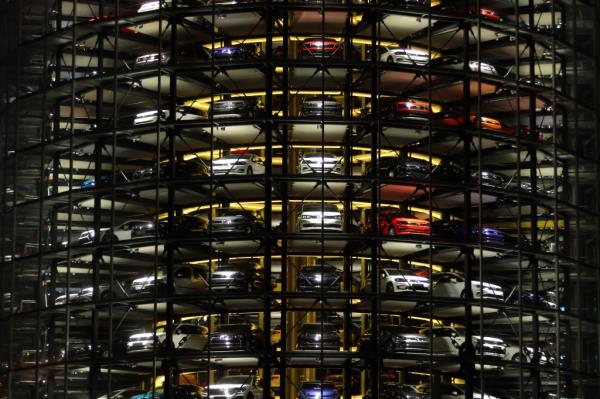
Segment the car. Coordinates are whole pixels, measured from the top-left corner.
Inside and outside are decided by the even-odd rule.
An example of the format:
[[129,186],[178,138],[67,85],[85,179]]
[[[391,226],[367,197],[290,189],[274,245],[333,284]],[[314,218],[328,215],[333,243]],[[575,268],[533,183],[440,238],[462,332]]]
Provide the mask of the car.
[[[428,294],[430,290],[430,283],[428,278],[419,276],[412,270],[387,268],[381,268],[379,286],[381,292],[392,293],[405,293]],[[372,274],[367,275],[364,291],[370,292],[372,285]]]
[[379,57],[380,61],[385,62],[396,63],[419,66],[425,66],[429,61],[429,52],[423,50],[411,49],[400,47],[382,46],[378,48]]
[[[186,350],[201,351],[205,349],[208,339],[208,328],[190,323],[175,323],[172,328],[172,343],[175,350]],[[129,338],[126,345],[126,353],[130,354],[158,350],[166,349],[167,330],[165,325],[156,328],[154,332],[132,334]]]
[[503,19],[498,13],[491,9],[482,7],[477,8],[476,4],[470,3],[468,8],[464,1],[456,0],[445,0],[436,8],[442,11],[449,12],[460,16],[468,15],[475,18],[478,14],[483,19],[495,22],[501,22]]
[[[459,351],[463,349],[466,341],[464,335],[464,330],[453,327],[445,326],[421,329],[419,333],[424,336],[430,337],[434,353],[438,355],[459,355]],[[479,356],[490,357],[500,359],[504,358],[506,351],[506,343],[500,338],[485,336],[481,336],[478,332],[474,332],[472,336],[472,344],[475,350],[475,354]]]
[[215,61],[226,61],[249,60],[259,58],[261,54],[257,45],[252,43],[243,43],[238,45],[226,46],[215,48],[212,52],[212,56]]
[[299,45],[297,49],[298,53],[298,58],[343,58],[343,48],[342,43],[338,42],[336,39],[324,37],[324,38],[319,37],[317,38],[305,38]]
[[[203,388],[195,385],[189,384],[180,384],[173,387],[173,392],[172,399],[198,399],[202,398]],[[136,395],[131,397],[131,399],[162,399],[164,396],[164,391],[163,387],[157,387],[154,391],[150,391],[143,394]]]
[[[175,294],[186,294],[191,293],[204,292],[208,290],[208,265],[198,265],[182,264],[180,265],[173,265],[173,286]],[[155,289],[162,295],[168,294],[167,277],[165,272],[159,270],[156,274],[153,272],[143,277],[138,277],[133,280],[129,289],[132,295],[137,295],[153,293]]]
[[440,113],[435,116],[437,123],[447,127],[459,128],[464,127],[475,129],[480,128],[508,135],[515,135],[519,134],[527,137],[533,140],[543,141],[543,132],[539,129],[535,128],[533,130],[526,126],[522,126],[516,127],[507,125],[498,119],[487,116],[474,114],[470,115],[468,123],[465,123],[464,115],[460,114],[459,112],[449,111],[450,112]]
[[[380,212],[379,225],[379,234],[386,236],[405,236],[409,235],[420,236],[429,236],[430,232],[430,224],[428,220],[421,219],[410,217],[396,209],[394,210],[383,210]],[[372,228],[371,223],[367,223],[366,232],[371,232]]]
[[[464,232],[464,223],[461,221],[453,220],[451,221],[435,221],[431,223],[431,233],[434,238],[443,239],[462,240],[466,239]],[[488,227],[479,228],[479,227],[473,224],[470,228],[470,239],[477,242],[481,240],[482,244],[499,245],[504,245],[512,241],[503,232],[497,229]]]
[[339,292],[341,287],[342,273],[339,269],[334,266],[325,264],[320,265],[318,264],[311,266],[304,266],[298,271],[297,278],[297,290],[303,292]]
[[[394,354],[398,353],[411,354],[430,354],[430,341],[428,337],[420,334],[419,329],[413,327],[388,324],[383,324],[379,326],[379,346],[384,354]],[[374,346],[372,331],[369,329],[366,330],[358,344],[358,350],[362,352],[367,352],[376,353],[378,348]]]
[[332,97],[328,96],[316,96],[305,98],[302,102],[300,113],[301,117],[342,117],[342,105]]
[[[113,295],[111,296],[121,298],[127,297],[127,293],[121,283],[115,281],[112,287],[107,283],[99,284],[98,287],[99,293],[98,298],[101,300],[107,300],[111,295],[111,287]],[[94,299],[94,287],[86,287],[75,293],[68,294],[68,300],[70,304],[79,303],[91,303]],[[67,294],[63,294],[55,298],[55,305],[58,306],[66,304],[67,300]]]
[[142,3],[139,7],[137,11],[137,13],[149,12],[150,11],[155,11],[161,8],[173,7],[172,6],[172,0],[156,0],[154,1],[150,1]]
[[[111,241],[115,242],[134,239],[132,235],[133,231],[136,226],[149,223],[151,221],[140,219],[126,221],[117,225],[113,228],[103,227],[105,228],[100,228],[98,241],[106,243]],[[91,229],[83,232],[79,235],[78,241],[80,245],[83,245],[93,243],[95,239],[95,229]]]
[[211,170],[214,175],[242,175],[265,174],[265,168],[263,160],[258,155],[247,153],[236,153],[234,154],[229,154],[212,161],[212,165]]
[[[208,176],[208,168],[201,160],[197,159],[185,160],[175,160],[174,176],[177,178],[188,177],[199,177]],[[133,173],[133,179],[137,180],[142,179],[157,177],[157,170],[156,165],[148,168],[138,170]],[[158,169],[160,178],[167,178],[169,173],[169,163],[161,163]]]
[[[436,396],[442,399],[466,399],[466,387],[453,384],[440,384],[438,392],[439,392],[439,396]],[[483,394],[483,397],[477,388],[478,387],[474,387],[473,392],[472,399],[501,399],[499,397],[487,394]],[[431,393],[431,388],[428,384],[424,384],[417,387],[426,395],[425,397],[429,398]]]
[[[200,216],[191,214],[185,215],[177,215],[173,217],[172,224],[172,230],[173,234],[205,234],[208,230],[208,221]],[[168,219],[163,219],[156,222],[149,222],[145,224],[136,225],[133,229],[132,238],[154,236],[158,233],[158,237],[166,237],[168,234]],[[158,224],[158,232],[155,230]]]
[[392,120],[399,120],[421,122],[429,122],[429,121],[433,114],[429,102],[416,99],[399,98],[389,102],[384,102],[384,106],[382,108],[382,112],[385,116],[385,119]]
[[252,292],[263,289],[264,283],[264,279],[262,269],[258,263],[252,262],[237,262],[217,266],[216,270],[210,274],[209,279],[210,289],[214,291],[235,291]]
[[[432,273],[432,278],[433,286],[432,290],[434,296],[447,297],[466,298],[466,294],[465,279],[463,275],[453,272]],[[504,293],[502,287],[498,285],[473,279],[471,282],[471,290],[474,299],[483,299],[499,301],[504,301]]]
[[240,98],[218,100],[212,103],[209,112],[210,116],[214,119],[241,118],[254,118],[262,115],[262,110],[258,105],[256,98],[246,97],[238,97]]
[[508,293],[506,297],[506,304],[521,304],[527,306],[532,306],[536,305],[536,296],[537,298],[537,307],[544,308],[552,310],[556,310],[558,307],[556,303],[551,299],[552,295],[547,295],[543,292],[538,292],[537,296],[533,291],[522,291],[520,296],[518,287],[516,287]]
[[[464,63],[464,59],[458,56],[450,55],[444,55],[432,59],[430,62],[430,65],[435,68],[443,68],[457,70],[463,70]],[[480,71],[482,74],[499,75],[498,71],[496,67],[486,62],[469,60],[467,63],[468,67],[471,72],[476,72]]]
[[335,204],[303,204],[300,209],[298,220],[298,232],[311,232],[328,230],[333,231],[342,232],[343,228],[342,217],[340,212]]
[[341,158],[332,153],[320,152],[316,152],[312,153],[305,153],[299,156],[299,164],[300,174],[321,174],[325,173],[330,174],[341,175],[342,172],[341,167]]
[[[164,109],[160,112],[157,110],[144,111],[136,114],[133,123],[134,125],[138,125],[156,123],[160,119],[161,122],[166,122],[170,115],[170,111],[168,109]],[[189,121],[206,119],[206,115],[204,111],[190,106],[180,106],[176,109],[175,120],[178,121]]]
[[239,324],[224,324],[218,325],[210,335],[209,340],[209,351],[228,351],[239,350],[251,352],[259,350],[263,345],[263,335],[262,330],[252,323],[243,323]]
[[[382,156],[376,162],[377,175],[381,177],[402,178],[421,180],[427,179],[431,175],[432,178],[446,181],[450,180],[455,181],[460,181],[462,177],[462,169],[456,164],[445,162],[433,165],[426,160],[398,154],[395,156]],[[364,176],[372,176],[373,163],[369,163],[365,169]]]
[[334,384],[330,382],[318,381],[304,381],[300,387],[298,394],[297,399],[339,399],[340,395]]
[[218,210],[217,216],[212,218],[211,225],[211,229],[213,233],[249,233],[264,231],[264,225],[261,218],[252,211],[232,208],[222,208]]
[[[115,179],[116,177],[115,184],[118,185],[130,182],[130,180],[125,172],[121,170],[117,170],[115,174]],[[81,184],[81,189],[87,189],[91,188],[96,187],[96,178],[93,176],[83,180]],[[112,180],[112,174],[110,175],[102,175],[99,179],[98,186],[109,185]]]
[[263,392],[261,380],[258,376],[252,375],[228,375],[221,378],[214,383],[209,385],[207,391],[203,394],[202,398],[209,399],[263,399]]
[[[178,64],[207,62],[209,53],[200,43],[189,43],[183,45],[175,50],[175,56]],[[167,65],[172,64],[172,52],[166,50],[159,53],[155,52],[143,54],[135,58],[134,68],[139,68],[158,65]]]
[[510,342],[506,342],[505,359],[513,362],[534,363],[542,365],[550,364],[550,360],[549,355],[540,348],[538,350],[536,355],[534,347],[526,344],[520,345],[516,342],[512,342],[508,341]]
[[304,323],[298,331],[296,349],[299,350],[339,350],[341,343],[341,339],[335,325],[331,323]]
[[96,399],[129,399],[136,395],[144,394],[146,391],[133,387],[129,387],[131,388],[126,388],[114,390],[110,394],[106,394],[99,397]]
[[[380,395],[381,393],[380,399],[427,399],[431,397],[419,391],[415,385],[402,384],[396,383],[384,383],[381,388]],[[365,393],[364,399],[373,399],[370,390]]]

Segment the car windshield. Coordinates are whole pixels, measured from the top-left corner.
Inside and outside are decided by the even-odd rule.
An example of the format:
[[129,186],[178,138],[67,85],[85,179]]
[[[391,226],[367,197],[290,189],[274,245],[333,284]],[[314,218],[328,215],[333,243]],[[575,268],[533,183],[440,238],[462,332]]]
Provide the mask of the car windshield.
[[336,268],[332,266],[309,266],[302,268],[301,272],[306,273],[334,273],[336,270]]
[[225,210],[220,213],[221,216],[239,216],[241,217],[249,215],[245,212],[240,210]]
[[250,159],[252,155],[248,154],[231,154],[221,157],[221,159]]
[[412,271],[406,270],[402,270],[386,269],[387,273],[392,276],[416,276],[416,274]]
[[337,206],[333,205],[328,205],[326,204],[322,206],[318,205],[304,205],[302,209],[303,212],[339,212]]
[[327,390],[331,390],[335,389],[335,388],[334,384],[325,382],[321,383],[322,382],[306,382],[302,384],[302,389],[305,390],[322,390],[320,389]]
[[302,328],[304,331],[309,332],[332,331],[335,330],[335,326],[333,324],[327,323],[319,324],[321,323],[318,323],[314,324],[305,324]]
[[335,154],[331,153],[309,153],[303,155],[303,158],[337,158]]
[[218,326],[217,325],[216,332],[221,333],[244,333],[248,332],[251,328],[250,325],[244,324],[229,324],[227,325],[222,325]]
[[238,375],[234,376],[228,376],[222,377],[219,381],[218,379],[218,384],[227,384],[238,385],[248,384],[251,380],[251,376],[245,375]]

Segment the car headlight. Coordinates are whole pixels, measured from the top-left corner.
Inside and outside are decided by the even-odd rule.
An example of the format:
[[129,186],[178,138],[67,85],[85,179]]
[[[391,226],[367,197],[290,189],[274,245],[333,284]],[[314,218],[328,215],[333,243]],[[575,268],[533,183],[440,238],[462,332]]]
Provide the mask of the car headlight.
[[301,219],[305,220],[310,219],[312,219],[312,216],[308,215],[302,215]]

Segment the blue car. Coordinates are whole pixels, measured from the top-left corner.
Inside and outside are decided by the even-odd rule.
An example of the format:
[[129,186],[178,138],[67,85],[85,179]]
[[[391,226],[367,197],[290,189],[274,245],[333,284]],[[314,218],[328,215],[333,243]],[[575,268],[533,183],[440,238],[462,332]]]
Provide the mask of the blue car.
[[[81,189],[87,189],[92,188],[96,186],[96,180],[94,176],[92,176],[83,180],[81,184]],[[130,182],[125,173],[121,171],[116,171],[116,180],[117,184]],[[112,176],[108,175],[101,175],[100,178],[100,185],[106,185],[110,183]]]
[[339,399],[340,395],[334,384],[329,382],[313,381],[305,381],[302,385],[300,390],[298,394],[298,399]]
[[226,46],[214,49],[212,55],[215,60],[248,60],[258,58],[260,54],[259,53],[256,45],[254,44],[243,43],[238,45],[230,46]]
[[[433,237],[456,239],[464,239],[464,229],[462,221],[436,221],[430,224]],[[480,229],[478,226],[472,225],[471,228],[471,239],[478,242],[480,233],[481,235],[481,241],[486,244],[504,245],[506,243],[507,237],[503,232],[495,228],[485,227]]]

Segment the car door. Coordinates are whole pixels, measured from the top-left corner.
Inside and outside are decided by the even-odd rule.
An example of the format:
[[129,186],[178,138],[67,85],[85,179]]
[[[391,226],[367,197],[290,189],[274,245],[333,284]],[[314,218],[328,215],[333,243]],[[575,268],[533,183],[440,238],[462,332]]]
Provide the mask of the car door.
[[124,240],[130,240],[132,237],[132,230],[134,225],[138,223],[139,222],[130,221],[125,223],[124,223],[116,229],[115,230],[114,234],[117,238],[119,241]]

